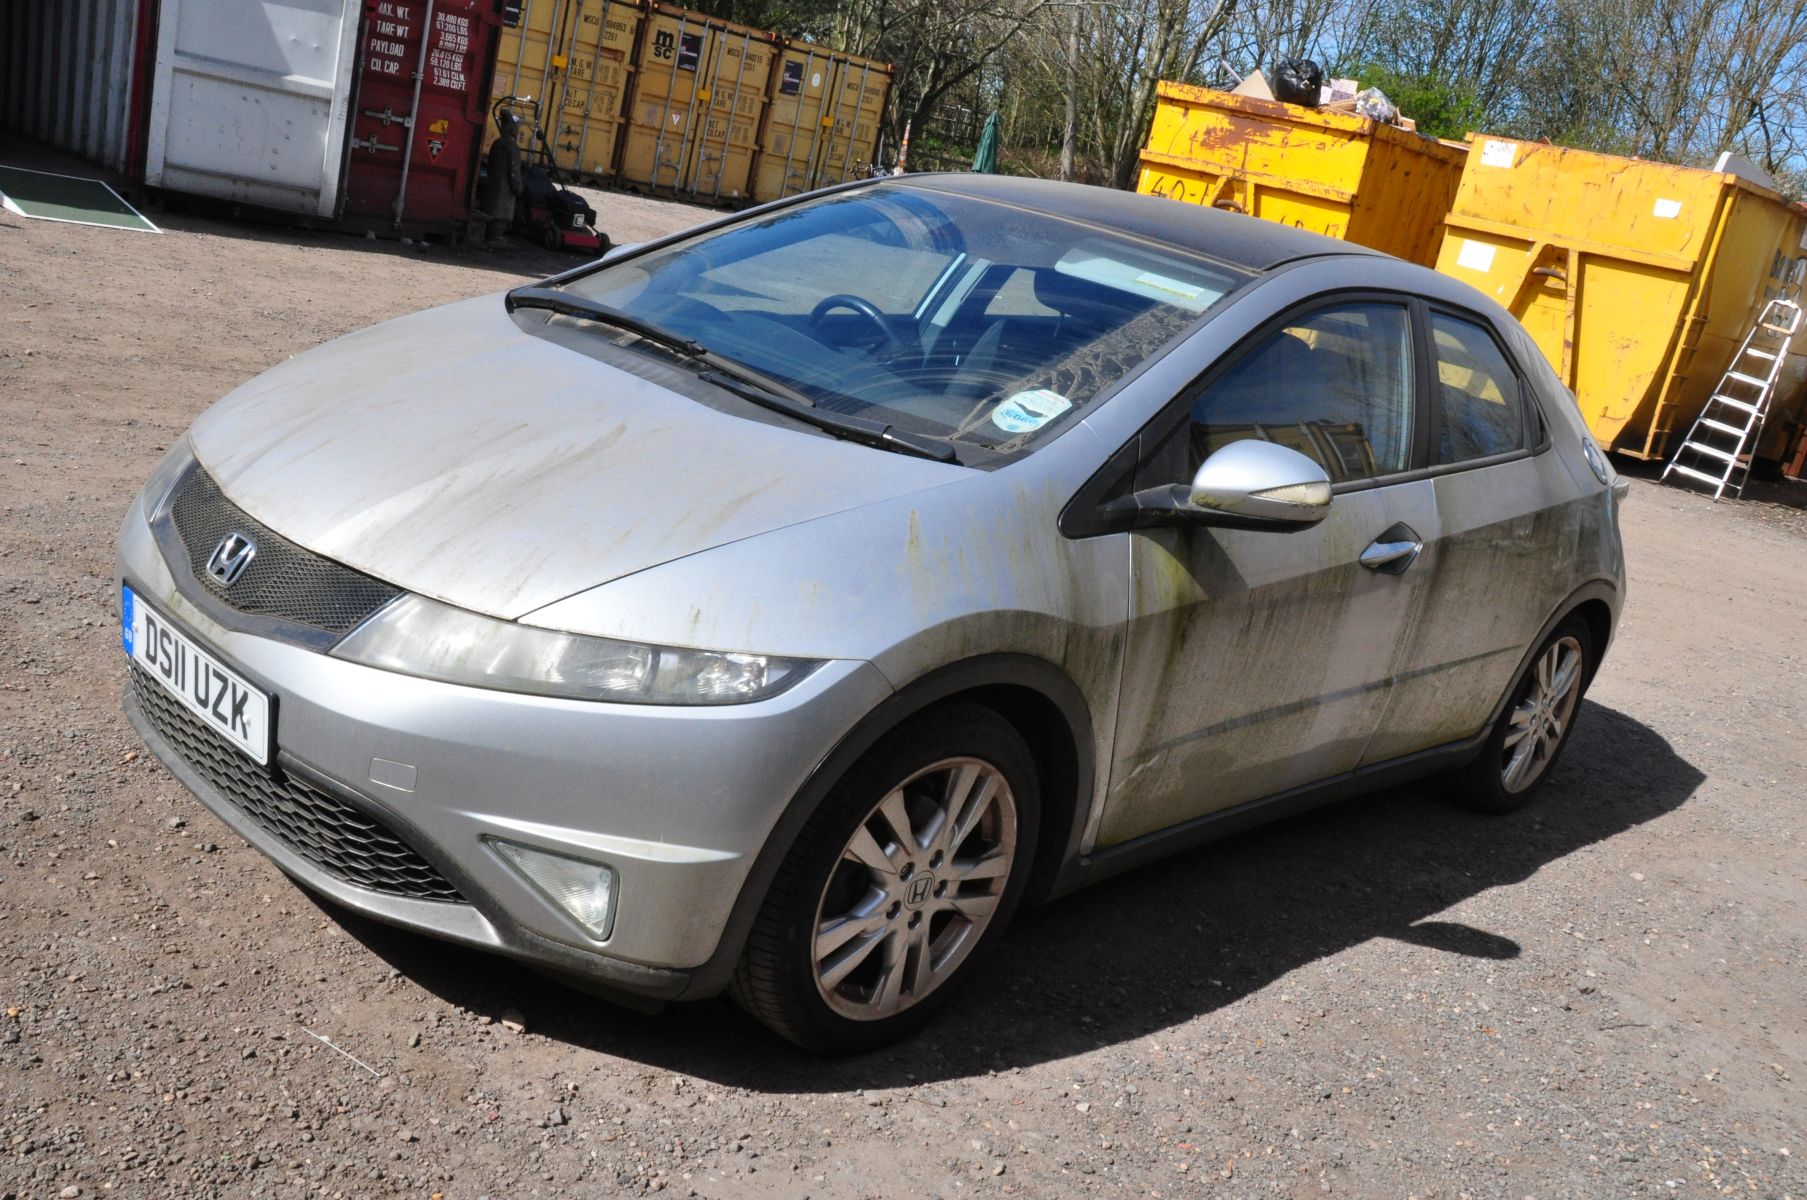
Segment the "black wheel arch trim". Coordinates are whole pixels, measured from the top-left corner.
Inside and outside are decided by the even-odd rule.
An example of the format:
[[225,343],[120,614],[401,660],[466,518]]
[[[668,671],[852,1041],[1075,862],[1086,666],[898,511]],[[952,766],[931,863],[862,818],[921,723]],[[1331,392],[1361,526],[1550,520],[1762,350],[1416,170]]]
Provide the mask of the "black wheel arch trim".
[[689,982],[677,999],[703,998],[726,989],[755,920],[779,867],[806,822],[838,780],[872,746],[911,717],[955,696],[1005,686],[1034,692],[1061,713],[1073,751],[1071,764],[1072,808],[1063,832],[1046,815],[1025,901],[1033,903],[1068,883],[1094,798],[1097,753],[1090,710],[1077,684],[1058,665],[1027,654],[1002,653],[979,656],[941,667],[907,684],[866,713],[818,764],[787,805],[752,864],[716,948],[707,962],[691,970]]

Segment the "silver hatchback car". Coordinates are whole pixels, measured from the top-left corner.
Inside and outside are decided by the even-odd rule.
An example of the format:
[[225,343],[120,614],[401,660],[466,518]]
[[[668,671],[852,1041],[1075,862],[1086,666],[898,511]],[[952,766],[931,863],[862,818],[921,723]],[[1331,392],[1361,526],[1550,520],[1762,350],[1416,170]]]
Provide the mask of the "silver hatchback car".
[[922,177],[853,185],[737,215],[536,284],[391,321],[303,354],[247,383],[210,409],[160,465],[124,521],[118,556],[129,717],[162,762],[225,821],[305,887],[375,918],[507,955],[642,1004],[728,992],[783,1036],[822,1051],[872,1047],[922,1023],[985,958],[1017,907],[1250,823],[1414,776],[1443,772],[1455,797],[1483,811],[1516,808],[1547,778],[1616,624],[1624,592],[1618,481],[1525,331],[1487,297],[1430,270],[1271,223],[1099,189],[982,176]]

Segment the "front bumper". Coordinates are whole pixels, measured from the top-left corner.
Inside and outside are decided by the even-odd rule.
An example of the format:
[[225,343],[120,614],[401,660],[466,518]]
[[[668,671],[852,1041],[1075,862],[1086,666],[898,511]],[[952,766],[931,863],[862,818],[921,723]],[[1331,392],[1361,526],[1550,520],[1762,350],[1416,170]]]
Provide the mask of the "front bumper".
[[[257,686],[276,696],[277,767],[384,825],[450,881],[467,903],[419,899],[358,886],[307,857],[275,827],[207,778],[158,727],[128,688],[127,713],[154,753],[227,824],[304,886],[362,914],[421,932],[506,954],[646,997],[672,998],[687,991],[693,970],[720,958],[722,936],[737,905],[760,899],[743,895],[749,870],[787,805],[847,730],[891,691],[871,664],[834,660],[772,700],[742,706],[658,707],[554,700],[444,684],[365,667],[218,622],[188,597],[187,564],[168,565],[136,503],[121,529],[118,566],[122,581]],[[499,838],[610,865],[618,883],[608,939],[599,941],[507,866],[484,839]]]

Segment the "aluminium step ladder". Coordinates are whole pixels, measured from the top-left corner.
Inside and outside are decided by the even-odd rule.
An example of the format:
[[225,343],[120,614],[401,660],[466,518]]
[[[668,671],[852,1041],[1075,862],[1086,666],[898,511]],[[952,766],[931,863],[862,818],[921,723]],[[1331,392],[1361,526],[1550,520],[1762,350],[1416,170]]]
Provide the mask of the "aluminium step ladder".
[[1720,383],[1662,473],[1665,481],[1672,473],[1712,487],[1715,502],[1730,485],[1741,497],[1769,404],[1792,340],[1802,323],[1802,309],[1790,300],[1771,300],[1733,358]]

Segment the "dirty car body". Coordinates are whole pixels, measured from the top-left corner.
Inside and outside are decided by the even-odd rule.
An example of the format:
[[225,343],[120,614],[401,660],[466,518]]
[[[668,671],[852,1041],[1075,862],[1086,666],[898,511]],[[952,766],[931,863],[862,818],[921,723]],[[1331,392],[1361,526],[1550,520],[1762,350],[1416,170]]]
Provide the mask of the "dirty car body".
[[[1614,481],[1563,388],[1511,316],[1463,284],[1388,257],[1259,221],[1096,189],[976,176],[857,184],[729,218],[520,290],[403,317],[297,356],[225,397],[173,448],[125,519],[119,550],[132,721],[165,764],[226,822],[302,884],[353,910],[650,1001],[783,990],[787,939],[798,938],[803,1012],[762,1016],[805,1045],[853,1046],[858,1027],[901,1031],[1014,907],[1249,822],[1406,777],[1466,768],[1503,728],[1510,775],[1515,730],[1554,755],[1585,680],[1560,696],[1534,688],[1547,665],[1591,675],[1616,623],[1624,586]],[[988,791],[971,833],[934,806],[977,778]],[[1579,621],[1584,660],[1535,657]],[[1296,472],[1253,499],[1238,478]],[[927,805],[914,833],[885,801]],[[913,767],[911,737],[944,747]],[[805,845],[829,837],[818,875]]]

